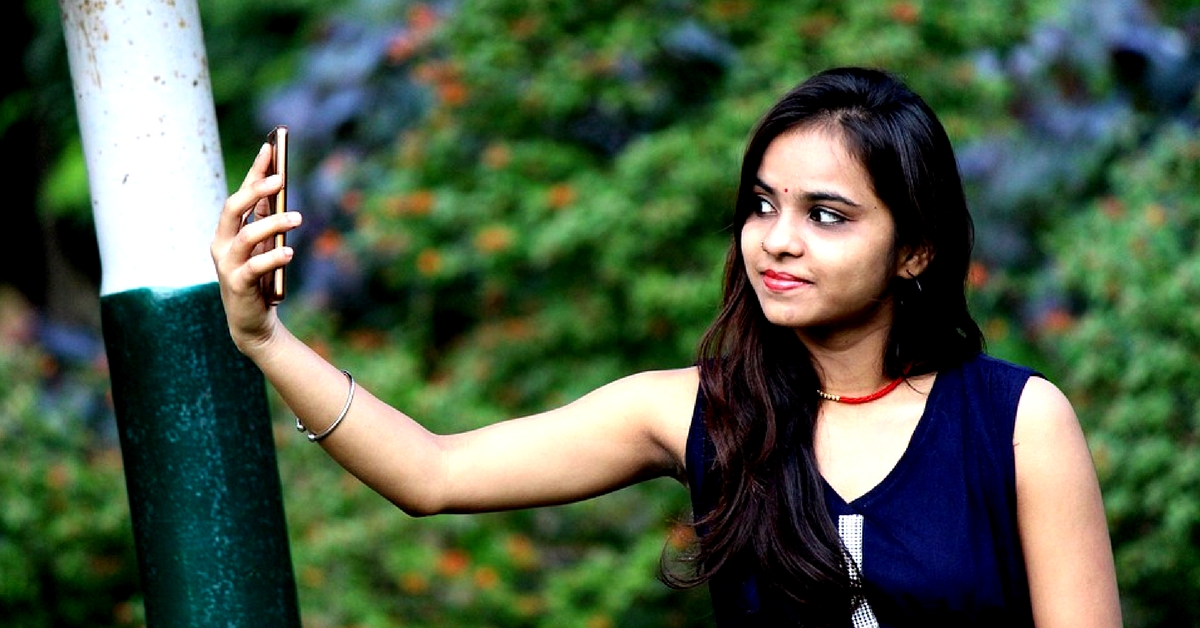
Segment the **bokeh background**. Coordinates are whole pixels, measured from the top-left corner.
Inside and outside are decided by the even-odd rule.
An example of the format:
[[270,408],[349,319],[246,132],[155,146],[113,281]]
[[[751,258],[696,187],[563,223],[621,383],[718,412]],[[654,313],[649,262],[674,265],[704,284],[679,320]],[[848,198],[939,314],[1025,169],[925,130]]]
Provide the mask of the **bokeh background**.
[[[993,354],[1040,368],[1075,400],[1103,485],[1128,626],[1200,626],[1200,139],[1200,0],[589,0],[343,0],[199,0],[228,177],[238,182],[270,126],[287,122],[294,132],[292,204],[307,215],[296,244],[295,291],[280,313],[295,330],[377,393],[444,432],[565,403],[604,382],[640,369],[685,366],[715,309],[740,151],[755,118],[786,89],[822,67],[845,64],[877,65],[899,72],[938,111],[956,145],[979,233],[968,289]],[[3,2],[3,99],[0,103],[5,204],[0,242],[0,624],[13,627],[139,626],[145,622],[98,317],[99,264],[57,4],[52,0]],[[271,397],[288,525],[304,624],[308,628],[410,626],[708,626],[705,591],[672,591],[655,579],[662,550],[688,543],[686,492],[674,482],[659,480],[579,505],[489,515],[409,519],[294,435],[282,406]]]

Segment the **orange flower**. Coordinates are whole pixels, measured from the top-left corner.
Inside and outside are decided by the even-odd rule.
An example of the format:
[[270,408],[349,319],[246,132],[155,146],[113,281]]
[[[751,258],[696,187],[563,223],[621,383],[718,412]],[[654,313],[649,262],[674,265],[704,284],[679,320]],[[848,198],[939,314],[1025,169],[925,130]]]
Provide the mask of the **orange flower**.
[[810,38],[816,38],[823,37],[837,25],[837,18],[832,14],[825,12],[812,13],[799,23],[798,30],[803,37]]
[[564,183],[553,185],[547,192],[547,199],[548,203],[552,209],[562,209],[570,205],[576,200],[577,194],[575,190],[570,184]]
[[429,84],[434,84],[454,78],[458,75],[457,70],[453,64],[445,61],[427,61],[416,66],[413,71],[413,76],[419,81]]
[[411,240],[406,234],[392,233],[386,233],[379,237],[379,238],[372,247],[374,251],[383,255],[391,257],[397,256],[408,250]]
[[115,605],[113,609],[113,617],[120,625],[130,625],[134,624],[136,607],[132,602],[124,601]]
[[613,628],[614,624],[612,619],[609,616],[596,614],[589,618],[586,623],[586,628]]
[[120,572],[124,562],[119,556],[113,555],[97,555],[91,556],[88,560],[88,565],[89,569],[93,574],[102,578],[108,578]]
[[474,573],[474,582],[481,590],[490,590],[496,587],[500,580],[499,576],[494,568],[485,565],[476,569]]
[[889,13],[891,17],[896,21],[905,24],[913,24],[917,22],[920,16],[920,10],[913,2],[903,1],[892,3]]
[[441,254],[437,251],[433,249],[425,249],[418,254],[416,264],[418,272],[427,277],[433,276],[440,272],[443,266],[443,260]]
[[68,467],[63,463],[56,463],[47,470],[45,478],[46,484],[53,489],[62,490],[71,480],[73,475]]
[[341,234],[332,228],[327,228],[321,232],[314,244],[314,255],[319,258],[328,258],[332,257],[341,249],[343,240]]
[[541,612],[543,607],[542,599],[532,594],[526,594],[518,597],[515,601],[515,607],[519,615],[526,617],[532,616]]
[[424,42],[423,40],[412,33],[405,31],[396,34],[389,39],[386,50],[386,56],[389,62],[395,64],[399,64],[413,57]]
[[987,282],[990,275],[988,268],[980,262],[976,261],[970,264],[967,277],[968,283],[972,288],[982,288]]
[[340,206],[349,213],[356,213],[361,207],[364,196],[361,190],[348,190],[342,194],[340,201]]
[[481,158],[482,162],[487,168],[495,170],[503,168],[509,164],[511,160],[511,151],[505,144],[499,143],[494,143],[487,146],[483,152]]
[[408,206],[409,212],[415,215],[426,215],[431,212],[436,202],[436,198],[433,192],[429,190],[420,190],[410,195],[408,199]]
[[401,195],[392,195],[382,199],[382,213],[386,216],[392,218],[396,218],[400,216],[404,213],[404,197]]
[[408,194],[391,196],[384,201],[384,210],[387,215],[394,217],[405,215],[426,215],[430,213],[436,202],[436,197],[431,190],[422,189]]
[[407,17],[410,28],[417,32],[422,33],[429,31],[436,27],[439,21],[439,17],[435,9],[427,3],[418,3],[411,6],[407,13]]
[[352,347],[358,350],[366,350],[379,349],[386,345],[387,341],[387,336],[383,331],[377,330],[359,329],[347,333],[347,343]]
[[492,254],[501,252],[509,248],[514,239],[514,234],[513,230],[506,226],[498,225],[483,228],[476,236],[474,240],[475,247],[480,251],[484,253]]
[[507,339],[512,340],[524,340],[532,338],[534,331],[534,327],[528,318],[509,318],[502,322],[502,330]]
[[536,549],[528,537],[521,535],[511,535],[506,541],[506,551],[513,563],[519,568],[529,568],[535,566],[538,561]]
[[725,20],[740,17],[745,15],[751,10],[751,4],[745,0],[721,0],[712,4],[712,12],[718,19]]
[[534,34],[541,28],[542,20],[540,16],[532,14],[526,14],[512,21],[509,25],[509,32],[516,40],[523,40]]
[[1124,203],[1118,198],[1111,196],[1107,196],[1100,201],[1100,208],[1103,214],[1109,218],[1114,220],[1123,216],[1125,210]]
[[465,103],[468,97],[468,88],[460,81],[456,80],[442,81],[438,84],[436,90],[439,98],[443,104],[452,107],[456,107]]
[[421,574],[413,572],[407,572],[401,576],[399,583],[400,588],[406,593],[416,595],[421,594],[427,591],[429,587],[428,579]]
[[52,379],[57,375],[60,370],[60,364],[53,356],[45,355],[40,355],[37,361],[37,369],[43,379]]
[[470,561],[468,555],[463,550],[457,549],[450,549],[443,552],[439,558],[437,564],[437,571],[442,575],[448,577],[455,577],[461,575],[467,570]]
[[1061,333],[1069,330],[1075,325],[1075,318],[1068,312],[1061,308],[1054,308],[1046,313],[1042,318],[1041,325],[1042,329],[1051,333]]
[[988,339],[992,341],[1000,341],[1006,339],[1009,334],[1009,325],[1003,318],[992,318],[987,321],[985,325],[985,334]]
[[325,573],[318,568],[310,565],[305,567],[301,573],[301,578],[305,585],[311,588],[320,588],[326,582]]

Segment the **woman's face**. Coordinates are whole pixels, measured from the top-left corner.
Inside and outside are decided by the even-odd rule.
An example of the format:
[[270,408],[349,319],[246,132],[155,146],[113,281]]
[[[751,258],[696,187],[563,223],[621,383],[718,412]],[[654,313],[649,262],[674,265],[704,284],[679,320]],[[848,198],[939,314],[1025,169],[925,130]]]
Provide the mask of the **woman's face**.
[[876,195],[865,169],[846,149],[839,132],[823,125],[791,130],[774,139],[763,155],[754,189],[759,204],[743,225],[740,244],[748,276],[767,319],[773,324],[795,328],[802,336],[822,337],[851,330],[875,327],[891,323],[892,303],[888,287],[892,277],[909,269],[894,248],[895,225],[890,211]]

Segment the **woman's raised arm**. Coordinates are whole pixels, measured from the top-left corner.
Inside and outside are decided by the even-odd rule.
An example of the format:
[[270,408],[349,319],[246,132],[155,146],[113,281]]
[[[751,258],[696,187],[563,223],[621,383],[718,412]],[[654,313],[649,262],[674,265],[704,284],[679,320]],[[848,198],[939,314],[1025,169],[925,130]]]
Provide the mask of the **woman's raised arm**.
[[[598,495],[649,477],[668,475],[682,477],[684,449],[698,382],[695,368],[639,373],[608,384],[563,407],[532,416],[502,422],[461,434],[437,435],[359,387],[341,423],[320,443],[334,459],[365,483],[410,514],[489,511],[564,503]],[[211,248],[231,334],[237,347],[256,363],[283,400],[312,433],[323,433],[341,413],[349,394],[349,382],[343,373],[290,333],[261,296],[260,277],[291,261],[290,249],[267,250],[263,243],[275,234],[300,225],[298,213],[267,217],[264,198],[280,189],[278,178],[264,177],[268,155],[264,147],[238,190],[226,201]],[[255,210],[260,219],[247,223],[244,216]]]

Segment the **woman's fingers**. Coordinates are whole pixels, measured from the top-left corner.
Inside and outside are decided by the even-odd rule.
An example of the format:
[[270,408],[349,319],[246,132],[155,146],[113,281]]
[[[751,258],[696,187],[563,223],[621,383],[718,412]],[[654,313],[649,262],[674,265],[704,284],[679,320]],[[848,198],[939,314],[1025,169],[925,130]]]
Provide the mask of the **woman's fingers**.
[[[293,230],[302,222],[302,216],[297,212],[287,212],[283,214],[264,217],[247,223],[242,226],[231,240],[225,245],[223,250],[216,253],[219,257],[224,258],[224,262],[235,266],[244,264],[252,258],[261,245],[266,243],[277,234]],[[218,264],[222,263],[219,258]]]
[[284,214],[257,218],[247,223],[241,227],[231,245],[232,250],[236,253],[243,254],[248,258],[255,246],[278,233],[289,231],[292,227],[292,221],[300,216],[297,211]]
[[260,282],[262,277],[290,262],[293,256],[293,248],[285,246],[260,253],[249,258],[246,263],[234,269],[229,278],[230,286],[235,294],[242,295],[252,294],[257,297],[260,290]]
[[[216,239],[228,239],[234,237],[243,225],[245,216],[248,211],[255,210],[260,204],[266,207],[266,197],[279,191],[282,181],[280,175],[273,175],[269,177],[249,180],[227,198],[218,223]],[[258,210],[259,215],[265,214],[265,210]]]
[[263,143],[250,168],[244,178],[240,187],[245,187],[253,181],[264,177],[270,162],[270,147],[268,143]]
[[219,241],[233,238],[241,227],[247,212],[253,209],[269,195],[278,192],[283,182],[279,175],[266,176],[270,158],[269,146],[264,144],[244,178],[239,188],[227,198],[218,222],[215,240]]
[[291,247],[271,248],[265,245],[275,234],[293,229],[300,224],[300,214],[293,212],[254,221],[242,227],[234,237],[221,246],[214,245],[213,250],[227,320],[233,340],[240,348],[253,346],[270,336],[278,320],[264,299],[262,291],[262,278],[268,274],[292,261],[294,254]]
[[222,298],[231,334],[239,348],[249,347],[262,342],[271,335],[279,320],[263,298],[261,289],[262,277],[292,261],[294,251],[289,247],[273,248],[271,241],[276,235],[296,228],[302,222],[299,212],[288,212],[277,215],[267,215],[268,197],[279,192],[282,186],[282,178],[277,175],[267,176],[270,157],[268,147],[264,145],[238,188],[225,201],[210,248],[221,289]]
[[269,241],[277,234],[292,230],[300,224],[301,218],[298,212],[288,212],[278,215],[268,215],[268,196],[279,192],[283,181],[279,175],[265,176],[270,157],[269,147],[263,146],[245,177],[240,187],[227,198],[218,221],[217,231],[212,242],[211,251],[219,277],[234,293],[243,294],[252,289],[257,290],[258,278],[291,260],[290,249],[285,253],[270,250]]

